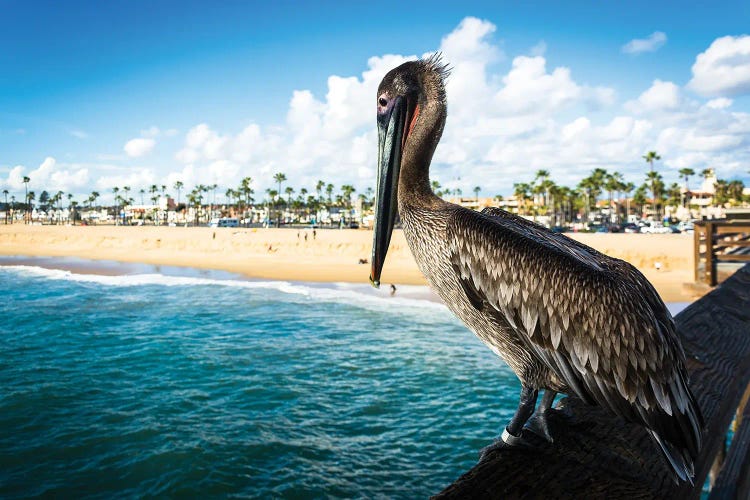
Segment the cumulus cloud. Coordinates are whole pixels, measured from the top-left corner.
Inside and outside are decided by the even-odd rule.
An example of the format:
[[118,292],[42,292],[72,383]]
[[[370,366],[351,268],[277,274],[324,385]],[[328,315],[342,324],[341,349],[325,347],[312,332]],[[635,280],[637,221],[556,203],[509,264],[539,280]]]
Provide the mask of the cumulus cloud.
[[31,190],[46,190],[50,192],[62,191],[71,192],[80,190],[89,184],[89,168],[73,165],[60,165],[54,157],[47,157],[36,169],[28,170],[25,166],[19,165],[12,168],[4,181],[0,181],[0,185],[16,191],[21,191],[25,189],[23,178],[28,176],[30,180],[28,187]]
[[156,142],[153,138],[135,138],[130,140],[124,145],[123,149],[128,156],[132,158],[140,157],[152,151],[155,146]]
[[653,52],[657,50],[666,43],[667,37],[665,33],[657,31],[647,37],[642,39],[634,39],[623,45],[621,49],[623,53],[634,54],[638,54],[646,52]]
[[706,96],[736,96],[750,93],[750,35],[736,36],[726,36],[714,40],[707,50],[698,55],[692,67],[693,76],[688,85],[693,91]]
[[671,82],[667,82],[655,79],[650,88],[646,90],[634,101],[628,101],[625,105],[626,108],[635,113],[672,111],[677,110],[682,105],[682,98],[680,88],[675,84]]

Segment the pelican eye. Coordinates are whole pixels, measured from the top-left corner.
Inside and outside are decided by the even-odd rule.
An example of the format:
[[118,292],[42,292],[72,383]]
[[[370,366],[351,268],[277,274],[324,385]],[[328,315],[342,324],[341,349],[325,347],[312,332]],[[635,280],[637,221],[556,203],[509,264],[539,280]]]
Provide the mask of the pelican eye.
[[379,105],[384,107],[387,106],[388,102],[388,100],[384,97],[380,97],[378,101]]

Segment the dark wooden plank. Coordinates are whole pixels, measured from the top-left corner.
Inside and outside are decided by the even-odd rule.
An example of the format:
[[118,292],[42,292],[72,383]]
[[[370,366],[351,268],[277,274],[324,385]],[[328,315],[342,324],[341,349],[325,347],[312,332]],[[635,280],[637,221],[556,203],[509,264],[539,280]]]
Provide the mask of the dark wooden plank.
[[708,500],[729,500],[750,498],[750,404],[746,404],[742,416],[742,422],[733,438],[730,449],[723,467],[715,483]]
[[[696,464],[696,486],[675,483],[663,462],[657,449],[642,427],[626,423],[572,397],[564,398],[557,407],[561,412],[549,421],[556,442],[531,449],[507,448],[490,453],[479,463],[436,497],[440,499],[459,498],[697,498],[744,390],[750,380],[750,266],[745,266],[713,291],[681,312],[675,319],[688,358],[687,367],[691,377],[691,386],[700,405],[707,423],[702,452]],[[498,422],[499,431],[505,422]]]
[[750,261],[750,255],[746,254],[716,254],[715,258],[717,262],[746,262]]
[[706,242],[705,282],[710,286],[714,286],[717,284],[716,277],[716,270],[714,258],[714,224],[709,222],[705,224]]

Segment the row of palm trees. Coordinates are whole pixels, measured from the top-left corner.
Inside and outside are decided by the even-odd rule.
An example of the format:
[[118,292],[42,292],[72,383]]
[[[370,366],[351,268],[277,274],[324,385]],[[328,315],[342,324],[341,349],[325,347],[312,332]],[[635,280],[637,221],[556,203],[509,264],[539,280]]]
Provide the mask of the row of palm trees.
[[[631,212],[631,203],[638,213],[650,213],[659,219],[665,206],[689,206],[689,183],[696,171],[687,167],[679,170],[680,179],[684,180],[684,189],[677,183],[666,186],[660,173],[656,171],[654,164],[662,158],[656,151],[649,151],[643,157],[649,167],[643,183],[637,186],[632,182],[626,182],[622,174],[597,167],[573,188],[560,185],[553,181],[548,170],[539,169],[531,181],[514,183],[513,192],[521,215],[552,215],[558,223],[572,222],[579,215],[587,220],[598,199],[605,193],[618,221]],[[324,208],[336,207],[345,211],[352,209],[352,195],[357,191],[352,185],[342,184],[337,192],[334,184],[318,180],[312,192],[305,188],[296,189],[286,184],[288,180],[284,173],[278,171],[273,177],[275,188],[267,188],[261,202],[256,202],[253,177],[244,177],[237,186],[226,188],[220,210],[225,214],[244,218],[249,209],[263,207],[269,221],[280,218],[284,212],[298,218],[312,214]],[[198,184],[186,193],[184,205],[181,198],[186,185],[178,180],[172,187],[177,193],[177,212],[192,206],[195,217],[195,223],[199,223],[199,214],[214,214],[218,184]],[[128,186],[112,188],[115,218],[125,211],[120,208],[135,204],[135,196],[140,195],[141,205],[145,205],[146,192],[154,208],[153,219],[157,221],[157,201],[168,195],[167,186],[152,184],[148,189],[142,188],[136,192]],[[737,180],[731,181],[717,180],[714,201],[718,206],[731,200],[742,201],[743,182]],[[60,191],[52,195],[43,190],[38,201],[41,209],[57,208],[61,212],[65,194]],[[25,193],[24,203],[20,206],[29,216],[36,194],[27,188],[31,178],[23,177]],[[438,180],[434,180],[431,185],[435,193],[441,197],[462,196],[461,189],[443,188]],[[357,195],[365,212],[373,202],[373,189],[369,188]],[[94,191],[83,201],[92,209],[100,197],[100,192]],[[79,203],[69,192],[67,196],[69,212],[75,215]],[[705,178],[713,174],[712,169],[705,169],[700,173]],[[613,203],[615,195],[619,201],[625,194],[625,207],[620,203]],[[472,189],[477,199],[482,188],[477,186]],[[8,189],[2,191],[8,208]],[[16,206],[15,196],[11,196],[12,206]],[[497,201],[502,201],[504,197],[497,195]]]

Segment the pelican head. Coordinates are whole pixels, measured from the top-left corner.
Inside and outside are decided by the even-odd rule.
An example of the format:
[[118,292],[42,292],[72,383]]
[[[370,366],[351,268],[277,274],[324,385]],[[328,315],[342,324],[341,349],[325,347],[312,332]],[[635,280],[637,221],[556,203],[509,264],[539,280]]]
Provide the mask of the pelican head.
[[[379,287],[381,273],[389,245],[397,211],[399,184],[403,163],[413,167],[423,167],[425,175],[435,148],[441,135],[445,117],[445,94],[443,81],[448,71],[446,65],[442,64],[439,54],[427,59],[407,62],[390,71],[380,83],[377,94],[378,162],[374,233],[370,281],[374,287]],[[419,131],[417,125],[425,117],[419,118],[425,113],[438,120],[439,126]],[[430,106],[431,102],[439,106]]]

